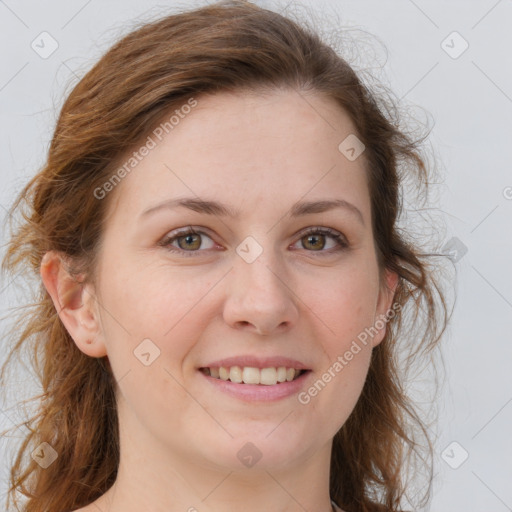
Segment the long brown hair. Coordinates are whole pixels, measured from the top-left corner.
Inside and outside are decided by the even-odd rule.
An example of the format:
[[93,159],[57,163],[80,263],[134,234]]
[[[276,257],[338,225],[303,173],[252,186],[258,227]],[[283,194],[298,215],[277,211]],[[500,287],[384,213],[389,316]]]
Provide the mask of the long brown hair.
[[[205,93],[235,90],[269,90],[280,88],[316,92],[334,100],[348,113],[366,149],[364,153],[372,210],[372,220],[380,270],[389,269],[400,275],[394,302],[400,306],[389,322],[385,338],[373,351],[368,377],[356,407],[334,439],[331,462],[330,497],[348,512],[397,511],[407,489],[404,477],[407,459],[413,455],[431,471],[432,443],[406,392],[398,359],[399,340],[406,339],[411,349],[407,363],[432,352],[446,326],[447,307],[429,258],[405,238],[404,231],[396,226],[402,210],[401,184],[404,179],[416,181],[420,188],[427,184],[430,175],[420,147],[424,139],[413,139],[390,117],[390,104],[365,85],[347,62],[304,25],[244,1],[225,1],[195,10],[171,15],[144,25],[118,41],[76,85],[62,106],[44,168],[23,188],[10,210],[11,218],[20,211],[22,218],[12,230],[2,268],[13,275],[25,271],[39,282],[38,296],[19,317],[11,333],[16,341],[0,374],[4,384],[6,367],[14,353],[28,345],[43,392],[35,398],[38,411],[23,424],[29,429],[11,466],[9,495],[18,510],[29,512],[60,512],[86,506],[107,491],[115,481],[119,462],[118,418],[116,410],[115,381],[107,358],[90,358],[78,349],[59,318],[52,301],[38,277],[43,254],[52,249],[67,255],[71,273],[94,283],[95,260],[109,197],[99,200],[94,192],[111,178],[116,160],[147,136],[166,113]],[[45,470],[27,455],[45,441],[58,453],[58,458]],[[413,433],[424,434],[426,445],[420,445]],[[17,491],[26,497],[20,510],[16,495]],[[430,486],[431,472],[426,477]]]

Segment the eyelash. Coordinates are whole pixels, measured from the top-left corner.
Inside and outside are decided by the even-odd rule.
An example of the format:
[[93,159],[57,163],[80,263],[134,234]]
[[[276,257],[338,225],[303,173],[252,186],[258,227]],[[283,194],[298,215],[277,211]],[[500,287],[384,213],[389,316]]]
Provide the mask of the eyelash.
[[[318,253],[321,255],[328,255],[348,249],[349,245],[344,236],[340,233],[330,228],[311,227],[301,234],[300,238],[310,235],[322,235],[330,237],[338,244],[338,247],[325,250],[314,251],[305,249],[307,252]],[[196,253],[205,252],[201,250],[187,251],[170,245],[178,239],[191,234],[204,235],[211,239],[211,237],[205,233],[200,231],[196,231],[191,227],[181,230],[169,236],[164,237],[158,245],[165,247],[170,252],[180,254],[187,257],[192,256]]]

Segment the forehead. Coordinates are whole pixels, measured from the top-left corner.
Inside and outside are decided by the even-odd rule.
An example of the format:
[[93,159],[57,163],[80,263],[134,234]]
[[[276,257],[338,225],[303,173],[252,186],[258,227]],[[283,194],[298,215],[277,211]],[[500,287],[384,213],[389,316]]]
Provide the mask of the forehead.
[[[347,113],[331,99],[289,89],[266,93],[244,92],[226,92],[194,98],[195,107],[181,110],[179,106],[164,114],[160,123],[144,142],[151,147],[116,187],[111,198],[114,208],[139,212],[160,201],[180,196],[215,197],[234,206],[249,202],[249,206],[263,206],[262,200],[275,201],[279,204],[294,203],[306,195],[305,199],[314,199],[315,195],[342,193],[344,199],[358,201],[362,209],[368,205],[364,155],[351,162],[339,149],[339,144],[356,131]],[[125,162],[133,153],[126,153]]]

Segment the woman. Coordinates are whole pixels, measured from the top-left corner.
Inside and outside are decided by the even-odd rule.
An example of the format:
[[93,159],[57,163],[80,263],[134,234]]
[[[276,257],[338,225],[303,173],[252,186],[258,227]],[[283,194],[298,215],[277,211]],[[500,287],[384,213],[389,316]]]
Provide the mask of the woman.
[[[408,423],[411,419],[426,433],[402,387],[396,349],[406,326],[413,356],[433,348],[445,326],[445,306],[426,260],[397,227],[402,178],[424,181],[428,174],[416,144],[384,115],[378,101],[343,59],[313,34],[286,18],[246,2],[225,2],[165,18],[141,27],[118,42],[75,87],[63,106],[44,168],[22,191],[11,212],[26,202],[25,220],[13,235],[3,264],[6,270],[30,267],[41,279],[41,300],[25,320],[15,350],[33,340],[43,356],[40,374],[44,391],[40,409],[12,467],[11,486],[29,497],[23,511],[239,511],[398,511],[406,495],[405,470],[409,455],[421,454]],[[419,338],[412,337],[422,317],[428,319]]]

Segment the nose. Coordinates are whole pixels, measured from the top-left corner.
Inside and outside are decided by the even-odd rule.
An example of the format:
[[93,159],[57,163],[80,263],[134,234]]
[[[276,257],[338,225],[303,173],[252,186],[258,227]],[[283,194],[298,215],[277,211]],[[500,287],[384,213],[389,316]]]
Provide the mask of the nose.
[[233,270],[227,275],[229,280],[223,314],[225,322],[233,328],[251,331],[264,336],[283,332],[290,329],[297,322],[299,315],[297,304],[298,299],[293,292],[294,284],[289,272],[273,258],[267,255],[266,250],[254,262],[248,263],[240,257],[236,257]]

